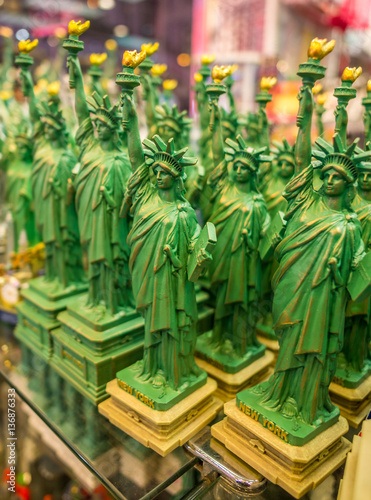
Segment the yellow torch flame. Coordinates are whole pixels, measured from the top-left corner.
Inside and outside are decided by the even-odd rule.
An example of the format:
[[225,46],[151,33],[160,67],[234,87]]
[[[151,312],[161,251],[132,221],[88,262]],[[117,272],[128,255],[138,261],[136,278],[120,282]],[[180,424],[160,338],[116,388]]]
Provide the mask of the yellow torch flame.
[[151,69],[151,74],[154,76],[159,76],[163,74],[167,69],[167,65],[165,64],[154,64],[152,68]]
[[367,86],[367,91],[371,91],[371,78],[369,81],[368,79]]
[[105,46],[107,50],[112,51],[116,50],[117,48],[117,42],[113,39],[109,39],[105,42]]
[[55,96],[59,94],[60,90],[60,82],[58,81],[54,81],[47,86],[47,91],[50,96]]
[[107,58],[107,54],[105,53],[100,54],[94,53],[93,52],[90,56],[90,64],[96,66],[100,66]]
[[343,72],[341,79],[343,81],[349,81],[354,82],[362,73],[362,68],[360,67],[357,68],[355,67],[352,68],[346,67]]
[[9,27],[5,26],[1,26],[0,29],[0,34],[2,37],[9,38],[13,35],[13,30]]
[[90,21],[87,21],[82,24],[81,21],[76,22],[73,20],[71,20],[68,25],[68,31],[69,35],[75,35],[79,36],[85,32],[90,26]]
[[13,92],[9,90],[1,90],[0,93],[0,99],[5,101],[13,97]]
[[231,67],[231,74],[232,74],[240,67],[236,64],[233,64]]
[[319,94],[322,90],[322,85],[318,83],[318,84],[315,85],[312,90],[313,95],[315,95]]
[[335,44],[335,40],[328,41],[327,43],[327,39],[320,39],[316,37],[312,41],[308,50],[308,57],[313,59],[317,59],[321,60],[334,49]]
[[202,65],[208,65],[214,62],[216,57],[214,56],[216,55],[208,54],[203,54],[201,58],[201,61]]
[[122,65],[135,68],[142,62],[144,61],[147,55],[145,51],[142,51],[138,54],[136,50],[132,51],[125,51],[122,61]]
[[26,54],[27,54],[36,48],[38,44],[38,39],[33,40],[32,42],[28,39],[29,40],[25,40],[19,41],[18,46],[19,52]]
[[267,91],[271,89],[277,82],[277,78],[273,77],[262,77],[260,84],[260,89],[263,90]]
[[328,94],[326,93],[322,93],[324,94],[318,94],[317,97],[317,102],[318,104],[323,106],[326,102],[328,98]]
[[221,83],[222,80],[231,74],[231,66],[219,66],[215,65],[212,70],[211,76],[214,82],[217,83]]
[[158,49],[159,47],[159,43],[157,42],[153,44],[152,43],[144,44],[141,47],[141,51],[146,53],[146,56],[149,57],[155,53]]
[[195,82],[199,83],[203,81],[203,76],[199,73],[198,72],[193,75],[194,77]]
[[168,80],[164,80],[163,84],[163,88],[166,90],[174,90],[178,85],[178,81],[174,79],[170,79]]

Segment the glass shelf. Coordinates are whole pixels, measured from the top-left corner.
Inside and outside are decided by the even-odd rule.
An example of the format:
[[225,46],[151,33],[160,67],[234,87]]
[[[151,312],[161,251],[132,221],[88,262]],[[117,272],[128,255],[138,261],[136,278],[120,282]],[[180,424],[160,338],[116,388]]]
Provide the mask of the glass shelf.
[[[180,498],[195,486],[196,471],[194,467],[200,460],[187,455],[183,448],[179,448],[165,457],[161,457],[156,453],[140,444],[106,421],[104,429],[110,444],[110,450],[95,458],[80,449],[73,440],[70,429],[57,425],[48,414],[48,410],[37,403],[37,394],[29,388],[25,377],[21,375],[18,369],[20,361],[20,350],[13,334],[13,326],[0,322],[0,375],[5,382],[14,389],[19,397],[31,411],[27,412],[37,416],[77,458],[106,488],[115,499],[122,500],[149,500],[166,490],[162,498]],[[62,455],[69,452],[62,450]],[[17,431],[23,432],[24,428]]]
[[[229,492],[215,468],[209,470],[209,477],[205,472],[205,462],[199,457],[193,456],[180,447],[164,458],[153,451],[145,447],[106,421],[104,430],[111,449],[95,459],[80,448],[73,438],[70,429],[56,424],[48,413],[48,409],[39,404],[38,395],[28,387],[28,380],[19,372],[20,349],[13,334],[14,326],[0,321],[0,376],[9,386],[13,387],[26,408],[29,417],[39,429],[40,437],[49,449],[54,441],[59,445],[58,455],[64,459],[74,473],[78,467],[85,480],[88,474],[105,487],[115,500],[149,500],[156,497],[162,500],[174,499],[191,500],[203,498],[207,500],[215,498],[236,498],[236,493]],[[325,481],[325,483],[315,490],[316,499],[336,499],[340,479],[343,475],[344,465]],[[268,482],[268,488],[259,495],[243,495],[237,498],[246,498],[253,496],[260,500],[269,500],[273,498],[288,499],[293,498],[279,487]],[[352,428],[345,437],[351,440],[357,431]],[[323,496],[316,491],[322,488],[327,492]],[[221,412],[215,422],[224,418]],[[312,498],[312,491],[304,498]],[[79,467],[70,464],[74,461]],[[203,480],[198,471],[203,473]]]

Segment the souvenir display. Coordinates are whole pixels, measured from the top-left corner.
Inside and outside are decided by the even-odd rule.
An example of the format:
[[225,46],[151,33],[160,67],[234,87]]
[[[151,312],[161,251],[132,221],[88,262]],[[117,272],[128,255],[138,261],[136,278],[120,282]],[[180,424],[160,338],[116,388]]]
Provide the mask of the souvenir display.
[[[218,0],[210,18],[205,1],[192,6],[194,30],[182,48],[183,17],[179,17],[179,38],[165,32],[166,8],[155,23],[144,15],[134,29],[137,6],[103,0],[76,7],[75,16],[91,11],[92,27],[87,19],[69,21],[68,30],[61,26],[73,7],[67,6],[61,19],[11,28],[0,26],[1,65],[0,78],[0,323],[5,326],[0,353],[0,374],[20,395],[31,418],[37,413],[49,428],[43,447],[54,431],[116,498],[122,498],[122,489],[135,485],[134,496],[161,494],[157,479],[170,469],[172,479],[194,466],[180,447],[202,460],[205,482],[217,474],[219,487],[211,495],[261,494],[268,480],[300,499],[343,465],[352,446],[350,442],[371,415],[371,88],[360,67],[339,67],[345,56],[366,67],[362,52],[346,51],[347,36],[327,72],[322,60],[334,50],[335,40],[313,38],[306,62],[299,64],[299,51],[277,39],[270,47],[270,8],[264,10],[264,37],[258,38],[260,30],[226,37],[235,9]],[[355,439],[338,498],[365,493],[364,467],[369,429],[365,423],[362,436]],[[105,10],[129,11],[124,24],[99,23]],[[224,19],[219,30],[202,37],[203,18],[211,25],[213,16]],[[129,477],[139,464],[158,472]],[[364,133],[358,129],[363,111]],[[341,81],[329,98],[335,80]]]

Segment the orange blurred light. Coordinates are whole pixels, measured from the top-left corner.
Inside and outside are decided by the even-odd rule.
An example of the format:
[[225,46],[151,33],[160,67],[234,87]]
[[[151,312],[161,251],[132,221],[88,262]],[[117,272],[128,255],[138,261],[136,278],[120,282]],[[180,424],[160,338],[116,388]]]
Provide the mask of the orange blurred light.
[[190,65],[191,61],[191,58],[189,54],[185,53],[182,53],[177,56],[177,61],[178,65],[182,67],[186,67]]

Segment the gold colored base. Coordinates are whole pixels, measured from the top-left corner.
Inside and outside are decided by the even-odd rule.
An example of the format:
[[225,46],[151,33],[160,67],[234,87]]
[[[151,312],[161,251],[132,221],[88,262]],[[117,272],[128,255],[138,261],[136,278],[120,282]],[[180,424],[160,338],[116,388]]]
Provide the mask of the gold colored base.
[[266,346],[266,348],[274,354],[274,359],[272,365],[274,366],[276,362],[278,355],[279,349],[279,345],[278,340],[272,340],[268,338],[261,335],[257,334],[257,338],[259,342]]
[[341,417],[337,423],[317,436],[305,445],[300,447],[284,443],[281,439],[259,423],[247,417],[238,410],[235,401],[230,401],[224,408],[227,418],[211,427],[212,436],[225,445],[225,447],[272,482],[279,485],[294,497],[299,498],[319,484],[344,462],[347,454],[351,448],[351,443],[342,437],[348,430],[347,421]]
[[352,389],[344,387],[334,383],[331,383],[329,389],[332,402],[338,406],[343,417],[347,419],[349,424],[354,428],[358,428],[358,427],[367,415],[371,409],[371,376],[370,376],[362,382],[357,388]]
[[338,496],[338,500],[365,500],[371,498],[371,477],[370,472],[371,450],[371,420],[366,420],[362,426],[362,436],[354,436],[352,450],[347,457],[344,476],[341,481]]
[[147,447],[151,448],[164,457],[178,447],[182,445],[213,420],[222,407],[222,402],[212,396],[218,386],[214,380],[208,379],[207,383],[167,411],[157,411],[148,407],[138,399],[121,389],[115,379],[107,384],[107,392],[111,397],[99,404],[98,409],[101,414],[108,418],[111,423]]
[[196,357],[196,364],[201,368],[207,372],[209,376],[217,382],[218,387],[214,395],[225,403],[235,398],[237,393],[245,389],[253,386],[268,379],[272,372],[271,366],[274,359],[274,354],[269,351],[266,351],[263,357],[260,358],[247,367],[234,374],[227,373],[204,360]]

